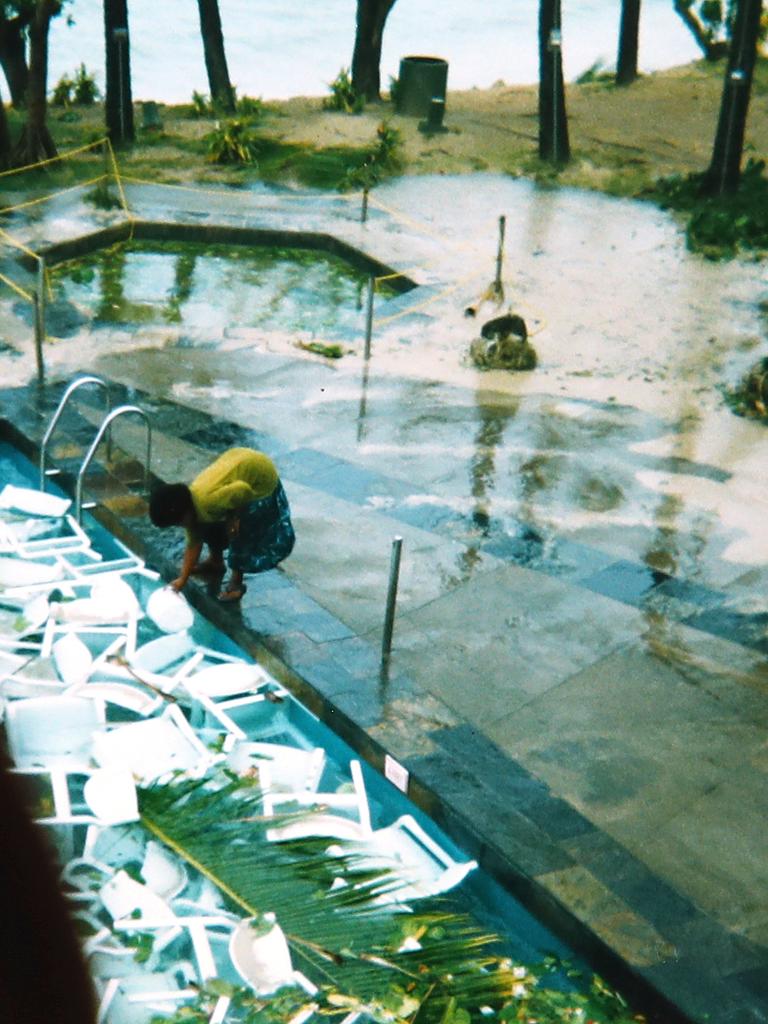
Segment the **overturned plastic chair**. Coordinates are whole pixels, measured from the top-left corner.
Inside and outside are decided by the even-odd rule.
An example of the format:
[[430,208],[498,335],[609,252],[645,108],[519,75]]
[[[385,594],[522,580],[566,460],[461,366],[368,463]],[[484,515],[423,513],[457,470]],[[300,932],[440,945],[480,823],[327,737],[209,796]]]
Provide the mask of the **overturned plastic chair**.
[[175,772],[188,772],[201,773],[218,758],[201,741],[177,705],[171,704],[159,716],[142,721],[119,726],[95,735],[93,750],[95,759],[100,766],[127,768],[144,784]]
[[139,814],[135,782],[131,774],[125,771],[106,769],[93,769],[88,773],[82,786],[82,794],[78,794],[78,784],[74,776],[84,776],[84,772],[78,771],[70,772],[60,769],[14,769],[14,775],[40,781],[49,777],[52,803],[52,814],[43,810],[34,816],[39,823],[54,826],[62,825],[67,826],[79,825],[105,827],[139,821]]
[[6,730],[9,752],[16,768],[64,768],[70,771],[88,771],[92,765],[94,737],[105,727],[105,711],[103,702],[74,696],[42,696],[9,701],[6,706]]
[[351,857],[360,866],[385,873],[390,880],[374,901],[380,903],[403,903],[417,899],[438,895],[455,887],[477,866],[477,861],[457,861],[427,833],[411,815],[406,814],[397,819],[392,825],[372,831],[368,837],[362,840],[346,841],[329,847],[328,852],[333,855]]
[[370,810],[360,762],[353,759],[350,763],[352,790],[327,793],[310,792],[306,790],[289,792],[280,791],[268,786],[264,787],[263,806],[265,815],[276,819],[275,825],[267,829],[266,836],[269,841],[283,841],[314,836],[363,841],[371,836]]
[[326,753],[323,747],[314,747],[309,750],[284,744],[250,741],[235,742],[227,757],[227,765],[240,775],[253,770],[258,771],[266,766],[268,770],[270,793],[307,794],[316,794],[326,764]]

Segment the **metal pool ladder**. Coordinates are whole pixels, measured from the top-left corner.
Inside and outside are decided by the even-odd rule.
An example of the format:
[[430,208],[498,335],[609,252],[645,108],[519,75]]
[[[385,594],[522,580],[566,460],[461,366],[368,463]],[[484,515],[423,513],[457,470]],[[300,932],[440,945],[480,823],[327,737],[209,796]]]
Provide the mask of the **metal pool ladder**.
[[84,376],[75,380],[67,387],[50,422],[41,443],[39,462],[39,487],[41,491],[45,491],[47,477],[58,475],[61,471],[57,468],[46,468],[47,456],[47,451],[50,440],[63,412],[74,392],[84,386],[93,384],[103,389],[105,400],[105,410],[108,414],[111,405],[108,386],[103,379],[93,376]]
[[[77,523],[81,525],[82,521],[83,499],[83,479],[101,441],[113,422],[118,418],[125,415],[134,414],[140,416],[144,422],[146,429],[146,456],[144,466],[144,492],[148,492],[151,455],[152,430],[150,421],[146,412],[138,406],[132,405],[124,405],[111,410],[103,420],[84,458],[79,470],[76,483],[75,500],[75,515]],[[91,502],[85,507],[94,507],[95,502]]]

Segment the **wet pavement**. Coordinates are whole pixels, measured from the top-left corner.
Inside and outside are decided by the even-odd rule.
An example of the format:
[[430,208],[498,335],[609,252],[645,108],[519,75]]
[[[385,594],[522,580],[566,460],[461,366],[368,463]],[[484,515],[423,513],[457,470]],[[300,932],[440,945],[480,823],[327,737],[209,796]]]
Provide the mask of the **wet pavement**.
[[[207,195],[134,187],[131,200],[142,217],[332,230],[385,265],[408,271],[422,287],[378,306],[372,357],[363,359],[361,337],[343,337],[351,352],[338,362],[305,356],[287,338],[225,324],[217,335],[93,327],[52,345],[48,388],[27,383],[33,366],[18,307],[8,311],[8,338],[28,348],[18,357],[0,355],[10,389],[2,393],[3,431],[32,456],[64,382],[81,368],[110,380],[114,399],[144,407],[153,422],[153,476],[187,480],[224,447],[246,443],[275,457],[293,508],[298,545],[281,570],[251,579],[241,608],[221,607],[196,584],[189,596],[380,770],[387,755],[409,770],[411,796],[512,892],[661,1018],[738,1024],[768,1020],[768,860],[765,855],[768,754],[768,599],[766,491],[758,471],[766,445],[763,426],[731,415],[718,391],[765,351],[765,269],[747,262],[718,266],[685,254],[680,233],[668,217],[639,204],[535,192],[528,184],[480,177],[477,183],[407,181],[393,185],[363,225],[353,201],[297,199],[289,193]],[[517,241],[507,249],[507,296],[534,327],[540,369],[516,376],[473,371],[463,355],[476,326],[462,312],[493,275],[495,215],[512,209]],[[96,512],[170,578],[182,541],[151,529],[119,463],[89,483],[101,503]],[[84,396],[53,456],[71,475],[102,413],[96,396]],[[27,245],[107,218],[72,205],[23,226]],[[392,655],[383,666],[380,643],[393,537],[404,539]],[[143,430],[125,418],[117,439],[131,469],[142,450]]]

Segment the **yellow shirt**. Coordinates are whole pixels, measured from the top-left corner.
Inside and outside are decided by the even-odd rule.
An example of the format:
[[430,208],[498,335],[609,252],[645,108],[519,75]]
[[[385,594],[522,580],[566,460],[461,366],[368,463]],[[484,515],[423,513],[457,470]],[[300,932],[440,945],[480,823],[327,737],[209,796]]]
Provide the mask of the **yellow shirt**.
[[202,523],[223,522],[227,516],[255,500],[266,497],[274,491],[279,479],[276,467],[267,455],[249,448],[232,448],[221,455],[195,478],[189,486],[198,521]]

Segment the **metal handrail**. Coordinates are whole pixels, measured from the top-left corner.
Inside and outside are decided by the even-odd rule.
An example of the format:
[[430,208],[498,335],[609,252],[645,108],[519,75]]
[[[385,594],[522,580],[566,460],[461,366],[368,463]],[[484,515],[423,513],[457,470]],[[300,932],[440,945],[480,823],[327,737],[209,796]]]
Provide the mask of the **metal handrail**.
[[138,414],[144,421],[147,433],[146,450],[146,456],[144,468],[144,492],[148,491],[150,468],[152,432],[150,421],[146,412],[138,406],[125,405],[112,410],[104,419],[89,449],[84,458],[77,476],[75,496],[75,517],[78,524],[82,523],[82,504],[83,478],[104,435],[114,420],[123,415],[130,414]]
[[75,391],[84,385],[95,384],[104,389],[105,395],[105,408],[108,413],[111,405],[108,385],[100,378],[93,376],[83,376],[71,383],[67,388],[63,395],[46,431],[41,443],[39,462],[39,484],[41,492],[45,490],[45,482],[47,476],[59,474],[59,469],[46,470],[47,448],[54,430],[70,398]]

